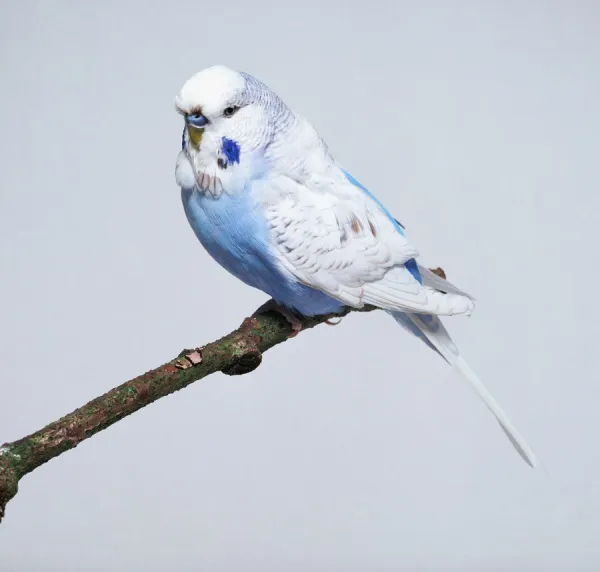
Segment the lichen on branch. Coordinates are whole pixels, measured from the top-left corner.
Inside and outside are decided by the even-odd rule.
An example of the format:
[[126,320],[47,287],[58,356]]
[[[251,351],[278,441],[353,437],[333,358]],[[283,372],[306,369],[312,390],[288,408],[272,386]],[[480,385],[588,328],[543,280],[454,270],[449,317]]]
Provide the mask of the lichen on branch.
[[[254,370],[260,365],[263,353],[272,347],[287,340],[292,332],[291,326],[283,316],[273,310],[246,318],[239,328],[220,339],[201,347],[183,351],[175,358],[159,367],[126,382],[40,430],[14,442],[0,446],[0,522],[4,516],[6,504],[16,495],[20,479],[46,462],[73,448],[86,439],[151,403],[213,373],[220,371],[228,375],[241,375]],[[337,317],[344,316],[353,311],[372,311],[374,307],[366,307],[360,310],[345,309],[339,314],[313,317],[300,317],[303,329],[308,329]]]

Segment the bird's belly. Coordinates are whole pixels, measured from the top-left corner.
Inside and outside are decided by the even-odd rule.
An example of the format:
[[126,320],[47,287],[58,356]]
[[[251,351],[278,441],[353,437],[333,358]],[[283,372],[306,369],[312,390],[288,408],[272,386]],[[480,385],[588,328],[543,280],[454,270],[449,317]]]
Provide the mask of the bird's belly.
[[248,193],[232,195],[222,194],[216,199],[191,189],[182,189],[182,200],[187,218],[197,237],[210,255],[222,266],[232,274],[247,284],[265,292],[277,301],[306,315],[313,315],[334,312],[341,308],[342,304],[319,291],[299,283],[293,276],[284,272],[279,266],[269,244],[268,229],[267,223],[258,205],[254,204]]

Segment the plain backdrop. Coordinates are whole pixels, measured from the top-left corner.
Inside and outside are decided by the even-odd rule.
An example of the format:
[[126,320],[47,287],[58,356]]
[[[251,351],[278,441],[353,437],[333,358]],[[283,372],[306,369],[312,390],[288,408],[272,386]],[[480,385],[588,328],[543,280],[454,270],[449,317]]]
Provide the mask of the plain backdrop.
[[533,472],[520,460],[486,409],[447,365],[383,314],[351,315],[337,328],[319,327],[269,352],[259,370],[239,379],[216,374],[131,416],[24,478],[0,528],[0,569],[4,572],[204,571],[580,571],[600,569],[599,324],[598,318],[600,179],[600,5],[592,1],[535,1],[243,2],[3,0],[0,9],[0,442],[14,440],[43,426],[129,378],[169,360],[183,348],[211,341],[233,329],[266,298],[226,273],[201,249],[185,219],[173,173],[183,123],[174,110],[174,96],[190,75],[217,62],[258,76],[317,127],[336,157],[404,223],[425,264],[444,267],[452,281],[479,299],[474,317],[445,320],[462,351],[542,459],[545,468]]

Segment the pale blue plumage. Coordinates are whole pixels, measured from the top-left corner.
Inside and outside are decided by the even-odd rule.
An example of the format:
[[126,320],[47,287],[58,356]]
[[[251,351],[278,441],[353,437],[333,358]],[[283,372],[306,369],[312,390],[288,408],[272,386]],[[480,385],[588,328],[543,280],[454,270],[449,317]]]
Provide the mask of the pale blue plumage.
[[417,252],[408,241],[403,228],[375,196],[336,163],[318,134],[305,120],[290,110],[271,90],[254,77],[217,66],[194,75],[184,86],[175,104],[187,122],[176,167],[176,178],[182,190],[182,200],[188,221],[203,246],[218,263],[242,281],[269,294],[280,306],[306,316],[339,312],[345,305],[358,308],[368,304],[380,307],[458,370],[490,409],[521,456],[534,467],[536,457],[461,356],[438,316],[471,313],[474,299],[416,262]]
[[186,215],[191,226],[203,246],[214,259],[232,274],[247,284],[265,292],[275,300],[295,311],[305,315],[321,315],[339,311],[343,305],[338,301],[317,290],[304,285],[284,274],[278,266],[270,247],[267,231],[267,223],[258,206],[253,200],[251,189],[233,196],[225,195],[218,200],[214,200],[191,189],[182,189],[182,199]]

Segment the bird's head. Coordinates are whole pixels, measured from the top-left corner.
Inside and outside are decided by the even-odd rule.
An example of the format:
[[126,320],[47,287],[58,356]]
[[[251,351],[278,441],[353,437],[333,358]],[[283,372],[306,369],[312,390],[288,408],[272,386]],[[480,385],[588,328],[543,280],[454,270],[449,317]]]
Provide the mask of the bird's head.
[[176,109],[183,116],[185,123],[182,140],[183,152],[191,164],[197,180],[201,180],[203,173],[223,179],[227,170],[235,169],[254,152],[265,148],[272,139],[276,130],[280,128],[282,119],[291,115],[290,111],[272,91],[253,77],[222,66],[214,66],[205,69],[191,77],[185,84],[176,98]]

